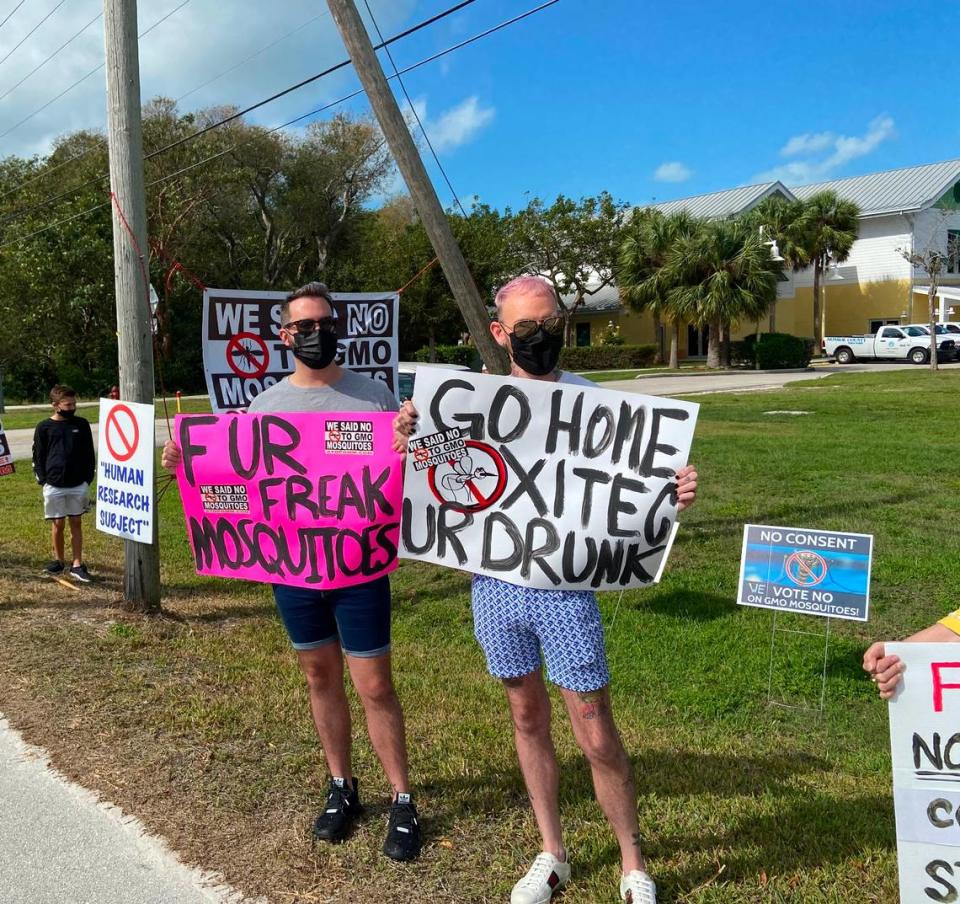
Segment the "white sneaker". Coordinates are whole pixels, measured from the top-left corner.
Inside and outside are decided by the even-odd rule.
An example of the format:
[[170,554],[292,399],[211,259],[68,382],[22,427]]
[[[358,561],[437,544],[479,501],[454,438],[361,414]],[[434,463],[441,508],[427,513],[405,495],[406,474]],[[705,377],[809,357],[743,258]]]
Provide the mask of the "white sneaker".
[[656,904],[656,885],[646,872],[641,870],[634,870],[621,878],[620,887],[621,900],[629,904]]
[[542,852],[536,858],[528,872],[514,887],[511,894],[511,904],[547,904],[555,890],[559,889],[570,880],[570,866],[568,862],[559,860],[550,853]]

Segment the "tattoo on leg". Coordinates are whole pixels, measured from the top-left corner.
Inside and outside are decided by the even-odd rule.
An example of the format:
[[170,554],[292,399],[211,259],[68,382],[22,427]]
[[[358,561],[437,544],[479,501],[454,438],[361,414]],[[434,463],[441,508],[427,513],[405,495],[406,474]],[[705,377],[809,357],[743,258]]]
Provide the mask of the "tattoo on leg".
[[578,693],[577,696],[580,703],[580,714],[581,718],[587,721],[593,721],[603,712],[605,703],[604,695],[602,691],[593,691],[595,692]]
[[641,847],[641,834],[639,831],[632,834],[632,842],[634,846],[638,849]]

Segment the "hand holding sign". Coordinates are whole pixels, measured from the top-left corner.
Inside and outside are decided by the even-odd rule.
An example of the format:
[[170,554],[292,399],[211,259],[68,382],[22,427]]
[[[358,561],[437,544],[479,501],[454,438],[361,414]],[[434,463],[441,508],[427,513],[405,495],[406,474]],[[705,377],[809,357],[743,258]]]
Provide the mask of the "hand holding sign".
[[176,463],[184,511],[198,573],[321,589],[364,583],[396,568],[402,486],[400,459],[392,450],[392,413],[334,413],[177,416],[178,447],[170,443],[164,451],[165,467]]
[[[423,427],[409,444],[402,540],[405,555],[545,589],[644,586],[658,579],[673,539],[675,511],[696,499],[696,470],[684,468],[698,406],[687,403],[565,384],[436,371],[419,375],[415,394]],[[396,419],[397,445],[402,446],[413,427],[417,411],[413,406]],[[683,503],[678,497],[678,476],[683,469]]]

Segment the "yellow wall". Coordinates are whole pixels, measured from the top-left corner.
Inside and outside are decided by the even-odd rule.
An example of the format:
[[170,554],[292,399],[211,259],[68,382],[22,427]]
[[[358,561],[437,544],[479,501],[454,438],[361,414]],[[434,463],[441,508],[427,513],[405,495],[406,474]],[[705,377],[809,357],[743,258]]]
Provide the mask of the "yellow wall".
[[[879,319],[899,320],[905,310],[908,315],[907,322],[921,322],[927,319],[926,299],[915,294],[912,312],[910,307],[911,283],[907,280],[890,280],[859,284],[845,284],[828,281],[826,285],[826,335],[846,335],[868,332],[870,320]],[[611,321],[620,327],[620,333],[627,344],[652,344],[656,341],[653,314],[625,309],[620,312],[574,316],[573,323],[589,322],[591,326],[591,344],[595,346]],[[775,326],[776,331],[806,337],[813,337],[813,287],[797,287],[795,297],[777,300]],[[756,323],[744,323],[734,327],[733,338],[741,338],[756,331]],[[681,327],[679,353],[682,358],[687,356],[687,327]],[[764,318],[760,324],[761,333],[769,331],[769,318]],[[669,324],[664,351],[669,351]]]

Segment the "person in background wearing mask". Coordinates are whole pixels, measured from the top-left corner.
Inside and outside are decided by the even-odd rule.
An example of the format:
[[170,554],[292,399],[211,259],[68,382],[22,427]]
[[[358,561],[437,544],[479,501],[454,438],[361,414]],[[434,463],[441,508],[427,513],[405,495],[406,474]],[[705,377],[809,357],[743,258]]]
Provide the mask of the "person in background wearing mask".
[[[76,415],[76,393],[70,386],[58,384],[50,392],[53,415],[36,425],[33,442],[33,472],[43,491],[44,517],[51,522],[51,535],[54,559],[45,568],[46,574],[59,575],[65,572],[78,582],[89,583],[92,579],[82,559],[82,517],[90,508],[89,487],[95,475],[95,451],[89,421]],[[72,564],[67,571],[65,564],[65,523],[68,518],[70,523]]]
[[[344,658],[365,712],[369,737],[394,791],[384,853],[394,860],[412,860],[421,852],[421,833],[409,783],[404,717],[392,680],[390,650],[391,596],[389,578],[384,576],[367,583],[326,591],[272,584],[274,599],[308,684],[313,719],[331,774],[326,802],[312,829],[316,840],[338,842],[346,836],[361,807],[351,761],[351,718],[344,687]],[[370,412],[398,410],[396,399],[384,383],[342,368],[336,363],[337,345],[336,315],[328,287],[313,281],[290,294],[281,307],[281,341],[293,351],[295,371],[254,398],[247,412]],[[166,469],[176,471],[182,454],[175,443],[166,443],[161,461]]]
[[[544,904],[570,879],[570,866],[562,837],[559,807],[559,768],[551,735],[551,706],[541,669],[541,654],[546,661],[548,678],[560,689],[577,741],[590,763],[597,799],[618,839],[622,860],[620,898],[629,904],[656,904],[656,889],[641,853],[633,770],[612,717],[608,671],[601,618],[594,592],[545,590],[519,586],[482,575],[473,576],[472,600],[475,634],[485,654],[491,676],[503,681],[512,717],[519,762],[542,839],[542,851],[511,893],[511,904]],[[581,385],[594,385],[580,376],[557,370],[564,337],[564,319],[553,287],[539,277],[525,276],[510,281],[495,295],[496,319],[490,326],[495,340],[510,354],[512,377]],[[419,415],[408,400],[395,420],[396,448],[403,452]],[[698,474],[690,465],[677,473],[679,510],[695,501]]]

